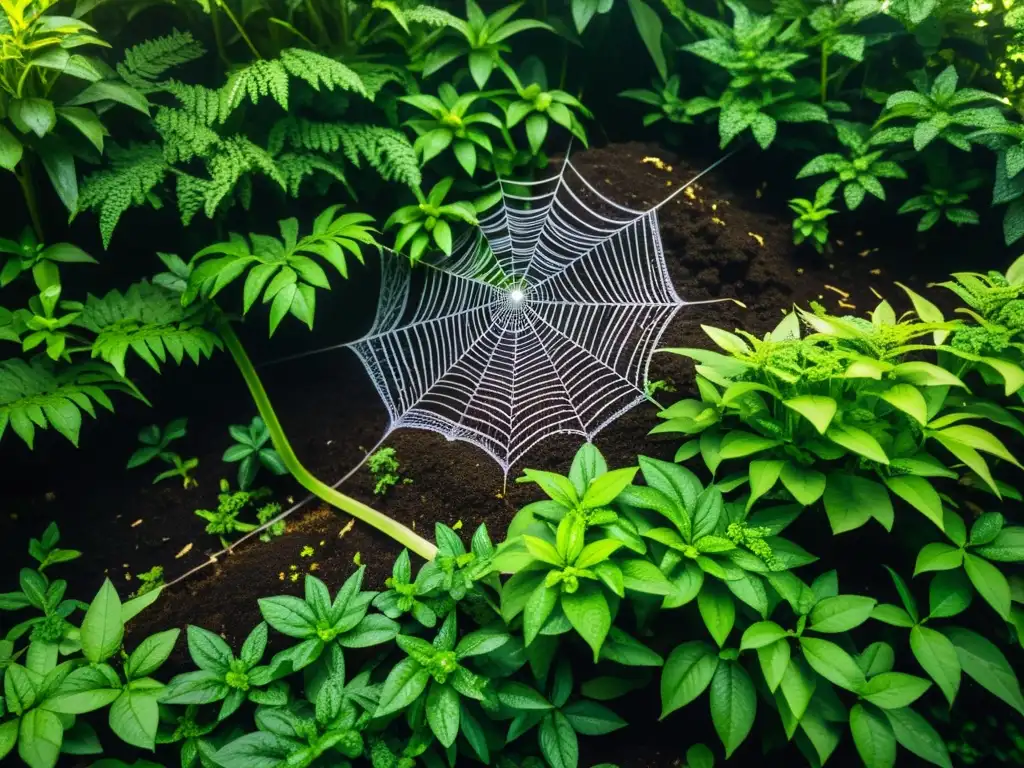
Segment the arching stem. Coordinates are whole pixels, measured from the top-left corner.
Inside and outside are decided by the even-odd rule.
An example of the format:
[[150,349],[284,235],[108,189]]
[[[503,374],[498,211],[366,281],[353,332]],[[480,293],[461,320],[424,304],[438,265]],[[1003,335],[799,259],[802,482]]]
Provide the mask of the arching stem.
[[314,476],[299,460],[289,442],[260,379],[241,342],[228,321],[224,319],[218,324],[218,331],[247,385],[263,420],[270,434],[274,446],[292,476],[304,487],[322,500],[383,532],[402,545],[426,560],[432,560],[436,554],[436,546],[407,527],[357,500],[339,492]]

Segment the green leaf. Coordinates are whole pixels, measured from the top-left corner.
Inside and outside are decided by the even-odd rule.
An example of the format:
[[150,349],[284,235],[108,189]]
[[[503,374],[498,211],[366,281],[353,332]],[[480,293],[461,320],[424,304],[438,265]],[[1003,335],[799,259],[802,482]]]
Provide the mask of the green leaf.
[[710,685],[710,706],[714,727],[725,748],[726,758],[730,757],[746,738],[752,727],[756,712],[756,696],[754,686],[746,672],[736,661],[723,661],[716,669]]
[[635,26],[643,41],[662,80],[668,80],[668,63],[662,47],[663,24],[657,12],[642,0],[628,0],[628,4]]
[[930,618],[945,618],[957,615],[966,609],[972,602],[973,594],[969,580],[962,570],[940,572],[933,577],[929,589]]
[[919,757],[943,768],[952,768],[947,749],[941,737],[929,724],[926,720],[909,707],[904,709],[882,710],[888,720],[898,743]]
[[548,132],[549,122],[548,115],[541,113],[532,113],[525,119],[525,127],[529,146],[533,155],[537,155],[542,151],[544,142]]
[[964,568],[972,584],[982,598],[992,606],[1001,617],[1008,620],[1010,613],[1010,589],[1009,584],[1004,575],[993,565],[982,558],[968,552],[964,554]]
[[837,404],[833,398],[815,395],[803,395],[783,401],[783,405],[798,413],[813,424],[819,434],[825,434],[837,411]]
[[766,683],[770,691],[774,693],[781,683],[789,666],[791,657],[791,648],[787,639],[782,639],[758,648],[757,653],[762,672]]
[[848,450],[872,461],[887,465],[889,460],[884,450],[875,438],[868,432],[859,428],[844,424],[834,424],[826,431],[826,437],[838,445]]
[[913,619],[916,624],[919,616],[916,602],[906,583],[903,578],[890,567],[885,566],[908,613]]
[[995,645],[977,633],[958,627],[948,627],[940,630],[951,641],[956,649],[962,671],[991,693],[1008,704],[1019,713],[1024,714],[1024,700],[1016,675],[1003,654]]
[[731,431],[724,437],[720,446],[720,455],[723,460],[728,459],[740,458],[760,452],[779,445],[780,441],[771,439],[758,435],[741,431]]
[[281,633],[294,638],[305,639],[316,635],[317,620],[313,611],[304,601],[292,596],[276,596],[258,600],[261,613],[269,625]]
[[813,469],[803,467],[791,462],[786,462],[781,471],[780,478],[784,487],[791,493],[798,503],[804,506],[808,506],[815,503],[822,495],[826,488],[826,477],[823,473]]
[[111,707],[109,715],[109,725],[116,735],[128,744],[150,750],[154,749],[159,716],[157,699],[154,695],[145,693],[135,693],[126,689]]
[[877,601],[872,598],[853,595],[840,595],[833,597],[828,597],[818,602],[814,607],[809,616],[809,629],[824,633],[838,633],[845,632],[862,624],[870,618]]
[[779,460],[755,460],[750,462],[749,469],[749,475],[750,495],[745,508],[749,510],[758,499],[770,491],[775,485],[786,462]]
[[555,711],[543,717],[538,734],[541,751],[551,768],[577,768],[578,760],[578,740],[570,722],[561,711]]
[[584,584],[574,593],[562,593],[561,598],[561,606],[573,627],[592,649],[595,663],[598,661],[601,647],[611,625],[611,614],[606,598],[599,587]]
[[989,560],[1000,562],[1019,562],[1024,561],[1024,527],[1009,526],[1002,529],[991,542],[975,548],[975,553]]
[[561,710],[577,733],[585,735],[604,735],[615,731],[627,725],[626,721],[621,718],[611,710],[604,706],[592,701],[581,700],[571,703]]
[[718,655],[710,645],[697,641],[691,641],[676,647],[669,656],[662,671],[661,686],[662,711],[660,718],[664,719],[667,715],[693,701],[708,687],[719,664]]
[[391,670],[386,679],[381,692],[375,717],[381,717],[388,714],[399,711],[412,704],[423,692],[431,678],[429,671],[411,658],[406,658],[396,664]]
[[828,476],[828,484],[824,493],[824,505],[833,533],[837,534],[856,529],[867,523],[873,517],[877,518],[887,529],[891,528],[893,517],[893,508],[885,488],[880,484],[852,474],[833,472]]
[[896,384],[889,389],[883,392],[879,396],[895,408],[909,415],[921,425],[927,424],[928,419],[927,404],[924,397],[917,388],[909,384]]
[[20,723],[20,719],[14,719],[0,724],[0,759],[6,757],[13,749],[18,739],[18,734]]
[[113,80],[104,80],[90,85],[65,104],[69,106],[76,106],[104,101],[113,101],[123,104],[148,116],[150,114],[148,101],[142,94],[124,83]]
[[762,621],[753,624],[744,631],[741,639],[740,650],[757,649],[789,637],[789,632],[773,621]]
[[81,628],[81,639],[83,654],[91,663],[99,663],[113,656],[121,646],[124,630],[121,615],[122,606],[116,590],[109,579],[105,580],[99,591],[87,610]]
[[781,699],[790,709],[795,719],[799,721],[805,713],[816,689],[817,681],[816,677],[803,658],[793,656],[783,675],[776,697],[778,699],[781,692]]
[[887,488],[923,514],[942,530],[943,527],[943,512],[941,499],[929,481],[922,477],[910,475],[901,475],[884,478]]
[[974,523],[971,528],[968,544],[973,547],[980,546],[988,544],[994,540],[1004,526],[1004,519],[1001,513],[995,512],[990,512],[981,514]]
[[862,698],[884,709],[897,709],[908,706],[921,697],[931,685],[930,681],[915,676],[897,672],[885,672],[874,676],[864,685],[860,692]]
[[502,684],[497,691],[497,698],[504,706],[521,711],[544,711],[551,710],[554,706],[534,688],[524,683],[514,681],[510,681]]
[[598,508],[611,504],[622,491],[631,484],[638,470],[637,466],[607,472],[591,480],[582,497],[582,506],[588,509]]
[[926,626],[914,626],[910,633],[910,643],[913,654],[921,666],[935,682],[943,693],[951,708],[959,689],[961,676],[961,669],[956,649],[950,640],[941,633]]
[[22,158],[24,150],[22,143],[5,127],[0,124],[0,168],[10,171],[13,171]]
[[874,708],[858,703],[851,709],[849,718],[851,731],[856,749],[866,768],[891,768],[896,764],[897,742],[891,726],[886,718]]
[[451,686],[439,684],[435,681],[431,685],[427,698],[426,714],[428,722],[432,731],[442,745],[447,748],[453,744],[458,734],[460,721],[460,710],[459,695]]
[[177,628],[158,633],[146,638],[132,653],[125,666],[125,671],[130,680],[150,675],[160,667],[169,657],[173,650],[180,632]]
[[963,550],[942,542],[933,542],[922,548],[918,554],[915,565],[914,575],[915,577],[921,573],[932,571],[945,571],[959,568],[963,562]]
[[853,658],[836,644],[822,639],[807,637],[800,637],[800,644],[804,652],[804,657],[813,670],[834,684],[852,692],[859,692],[865,685],[865,676]]
[[63,741],[63,728],[57,715],[42,709],[32,709],[21,718],[18,734],[18,755],[31,768],[53,768],[57,763]]
[[706,583],[704,587],[697,596],[699,612],[708,630],[717,644],[721,648],[724,644],[735,623],[736,613],[735,603],[729,592],[717,581],[712,580]]
[[15,98],[10,101],[8,107],[8,116],[17,129],[23,133],[33,133],[40,138],[48,134],[56,124],[56,115],[53,103],[49,99],[41,98]]

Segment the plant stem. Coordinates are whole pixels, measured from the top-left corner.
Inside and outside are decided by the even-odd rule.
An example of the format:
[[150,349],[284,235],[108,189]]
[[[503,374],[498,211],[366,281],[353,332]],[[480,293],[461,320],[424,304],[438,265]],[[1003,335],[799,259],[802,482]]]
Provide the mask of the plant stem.
[[822,104],[826,103],[827,97],[828,61],[829,55],[827,45],[824,41],[822,45],[821,56],[820,79],[820,99]]
[[330,40],[328,32],[324,23],[316,9],[312,0],[305,0],[307,11],[316,30],[321,44],[325,48],[329,46]]
[[342,51],[347,53],[349,42],[349,22],[350,24],[349,15],[348,0],[340,0],[341,33],[342,37],[341,41],[342,47]]
[[210,14],[212,27],[219,58],[226,66],[230,66],[230,61],[225,50],[222,33],[220,28],[219,19],[217,12],[217,4],[215,3],[210,6]]
[[216,4],[223,10],[253,54],[258,60],[263,58],[244,29],[243,26],[224,0],[217,0]]
[[37,240],[41,243],[45,242],[44,232],[34,186],[32,179],[29,158],[25,157],[23,161],[16,166],[15,173],[21,187],[23,196]]
[[270,434],[274,446],[289,471],[298,482],[319,498],[381,531],[426,560],[432,560],[436,554],[436,546],[400,523],[329,486],[314,476],[299,460],[290,444],[258,375],[239,339],[227,319],[222,319],[218,325],[218,331],[247,385],[263,420]]

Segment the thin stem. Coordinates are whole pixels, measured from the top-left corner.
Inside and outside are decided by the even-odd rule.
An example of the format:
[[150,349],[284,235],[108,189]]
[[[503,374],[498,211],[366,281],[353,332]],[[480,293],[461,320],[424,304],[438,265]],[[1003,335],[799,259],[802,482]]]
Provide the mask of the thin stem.
[[326,48],[330,42],[329,34],[324,23],[316,9],[312,0],[305,0],[307,11],[315,28],[317,29],[317,33],[322,45]]
[[376,528],[426,560],[433,560],[437,551],[434,545],[405,526],[368,506],[338,491],[316,478],[299,460],[289,442],[257,373],[235,332],[227,320],[223,318],[218,326],[219,333],[245,381],[261,416],[270,433],[273,444],[288,470],[297,481],[316,496],[356,518]]
[[210,14],[212,27],[219,58],[226,66],[230,66],[230,61],[227,55],[224,44],[223,37],[220,27],[217,11],[217,4],[215,3],[210,6]]
[[19,182],[37,240],[41,243],[45,242],[44,232],[32,178],[29,158],[27,157],[16,166],[15,174]]
[[821,52],[820,81],[820,100],[823,105],[827,100],[828,61],[829,55],[827,44],[823,41]]
[[224,0],[217,0],[217,4],[225,13],[253,54],[258,60],[263,58],[244,29],[243,26]]
[[343,53],[348,51],[350,30],[349,29],[350,22],[349,15],[348,0],[340,0],[340,9],[341,31],[342,38],[341,41]]

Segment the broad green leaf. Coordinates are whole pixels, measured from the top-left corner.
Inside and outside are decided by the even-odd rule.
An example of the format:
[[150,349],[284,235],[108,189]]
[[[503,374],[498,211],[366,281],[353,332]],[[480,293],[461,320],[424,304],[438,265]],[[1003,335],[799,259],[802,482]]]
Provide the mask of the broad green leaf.
[[816,688],[817,679],[803,658],[793,656],[783,675],[779,688],[783,698],[797,721],[801,719],[806,711]]
[[426,714],[428,722],[432,731],[442,745],[447,748],[453,744],[458,734],[460,721],[460,706],[458,693],[449,685],[442,685],[435,681],[431,685],[427,698]]
[[926,679],[898,672],[884,672],[869,679],[860,691],[861,697],[875,705],[884,709],[897,709],[908,706],[918,699],[932,684]]
[[125,672],[129,678],[134,679],[150,675],[164,663],[172,652],[181,630],[173,629],[155,634],[143,640],[131,655],[125,666]]
[[943,768],[952,768],[947,748],[941,737],[923,717],[910,708],[883,710],[885,716],[889,722],[898,743],[919,757]]
[[1024,714],[1024,700],[1017,677],[1001,651],[991,642],[977,633],[958,627],[947,627],[940,630],[951,641],[956,649],[962,670],[977,683],[1008,704],[1020,714]]
[[773,621],[763,621],[753,624],[744,631],[741,639],[740,650],[756,649],[789,637],[789,632]]
[[156,696],[149,694],[138,694],[127,690],[112,704],[109,715],[109,723],[111,728],[119,738],[129,744],[150,750],[154,749],[159,716],[157,700]]
[[121,602],[112,583],[107,578],[86,612],[81,628],[81,640],[83,653],[90,662],[98,663],[107,659],[114,655],[120,647],[125,629],[121,617]]
[[993,607],[1000,616],[1008,620],[1010,611],[1010,590],[1008,582],[1000,570],[984,559],[968,552],[964,556],[964,568],[973,586],[986,602]]
[[927,404],[921,392],[915,387],[909,384],[896,384],[889,389],[879,395],[884,400],[894,407],[910,416],[921,425],[926,424],[928,419]]
[[721,648],[724,644],[735,623],[736,613],[735,603],[731,595],[719,582],[713,580],[706,583],[704,587],[697,596],[699,612],[708,630],[717,644]]
[[932,579],[929,589],[929,602],[930,618],[947,618],[957,615],[963,611],[971,604],[973,597],[973,592],[968,578],[962,570],[955,570],[937,573]]
[[757,651],[758,658],[765,681],[769,689],[774,693],[781,683],[790,664],[791,648],[788,639],[780,639],[767,645],[759,647]]
[[301,599],[291,596],[277,596],[266,598],[261,598],[258,602],[261,613],[263,617],[271,627],[288,636],[300,639],[312,638],[316,633],[317,619],[312,609]]
[[1019,562],[1024,561],[1024,527],[1014,526],[1008,526],[1001,529],[992,541],[974,549],[975,553],[982,556],[988,560],[999,562]]
[[851,709],[849,718],[854,744],[866,768],[891,768],[896,764],[897,742],[891,726],[886,718],[871,706],[858,703]]
[[709,645],[698,641],[691,641],[676,647],[669,656],[662,671],[661,681],[662,719],[672,712],[686,705],[695,699],[708,687],[719,663],[718,653]]
[[814,607],[809,616],[809,629],[823,633],[836,633],[845,632],[862,624],[869,619],[877,602],[872,598],[854,595],[840,595],[833,597],[828,597],[818,602]]
[[566,616],[573,627],[592,649],[595,664],[599,658],[601,646],[611,626],[611,615],[607,600],[599,587],[583,584],[575,593],[562,593],[561,598],[561,606]]
[[780,441],[743,431],[733,431],[726,434],[721,443],[719,451],[722,460],[741,458],[772,448],[780,444]]
[[833,398],[816,395],[802,395],[782,401],[785,406],[798,413],[810,422],[820,434],[825,434],[837,412],[837,403]]
[[781,471],[780,476],[783,485],[802,506],[808,506],[816,502],[824,493],[826,486],[826,477],[823,473],[813,469],[802,467],[792,462],[786,462]]
[[883,448],[871,434],[859,428],[844,424],[834,424],[826,431],[826,437],[838,445],[856,454],[875,462],[887,465],[889,460]]
[[884,478],[886,485],[891,491],[923,514],[942,530],[943,527],[943,511],[941,499],[929,481],[922,477],[910,475],[901,475]]
[[609,471],[592,480],[581,501],[583,508],[597,508],[609,505],[625,488],[631,484],[638,470],[637,466]]
[[821,639],[801,636],[800,642],[805,658],[810,666],[819,674],[837,686],[856,693],[865,686],[865,676],[853,658],[835,643]]
[[837,534],[856,529],[865,524],[873,517],[879,520],[887,530],[891,528],[893,517],[893,508],[885,488],[880,484],[858,476],[846,473],[832,472],[828,478],[828,483],[824,493],[824,505],[833,533]]
[[730,757],[746,738],[752,727],[756,712],[756,696],[754,686],[746,672],[740,664],[734,661],[723,661],[718,665],[710,684],[710,707],[714,727],[725,748],[726,758]]
[[770,491],[775,485],[786,462],[779,460],[755,460],[750,462],[748,469],[749,477],[750,495],[745,508],[749,510],[758,499]]
[[576,768],[578,763],[578,739],[569,721],[561,711],[555,711],[543,717],[538,734],[541,751],[551,768]]
[[918,662],[942,691],[951,708],[959,689],[961,676],[961,669],[956,648],[946,636],[937,631],[925,626],[914,626],[910,633],[910,644],[914,655]]
[[399,711],[412,704],[423,692],[431,678],[430,672],[411,658],[406,658],[396,664],[391,670],[383,686],[375,715],[379,717]]
[[610,709],[593,701],[579,700],[564,707],[562,711],[576,732],[585,735],[603,735],[614,731],[627,725],[626,721],[621,718]]
[[942,542],[934,542],[924,546],[918,554],[915,565],[914,576],[931,571],[945,571],[959,568],[963,562],[963,550]]
[[21,717],[18,734],[18,756],[31,768],[52,768],[57,764],[63,741],[63,729],[59,717],[54,713],[40,709],[33,709]]

